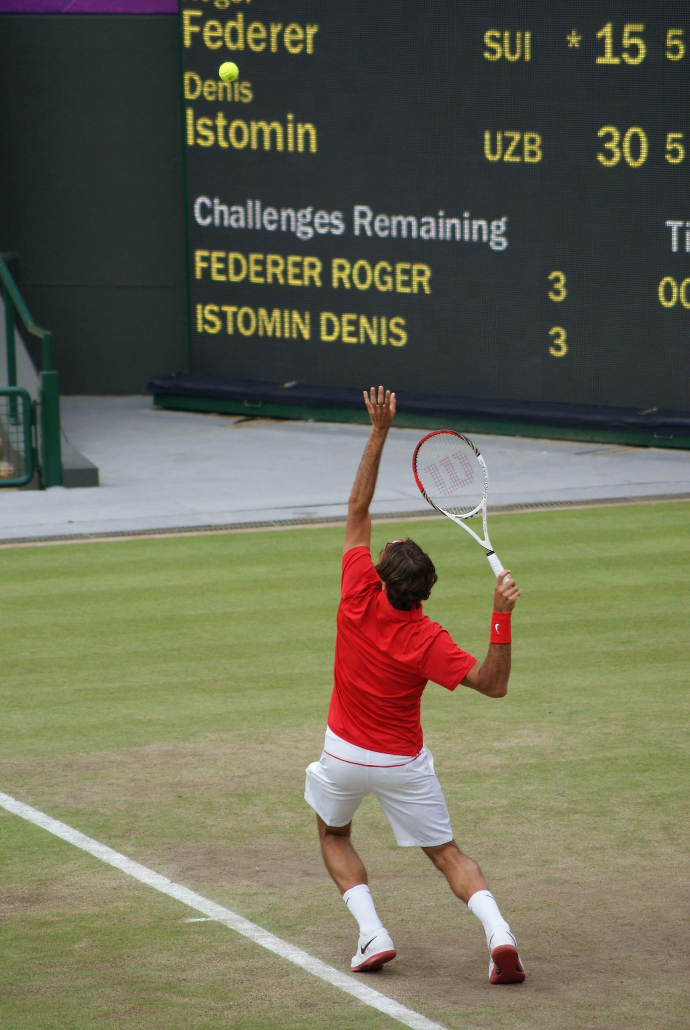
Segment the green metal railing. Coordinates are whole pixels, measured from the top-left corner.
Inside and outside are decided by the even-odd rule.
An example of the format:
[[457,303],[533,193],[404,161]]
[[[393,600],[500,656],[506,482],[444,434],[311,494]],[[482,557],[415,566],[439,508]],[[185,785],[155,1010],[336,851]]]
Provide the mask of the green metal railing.
[[[42,368],[40,372],[40,390],[39,395],[40,417],[40,464],[41,484],[46,487],[62,485],[62,468],[61,437],[58,374],[53,365],[52,334],[38,326],[33,320],[13,278],[4,260],[0,255],[0,286],[4,300],[6,337],[8,384],[10,388],[17,387],[16,345],[15,332],[16,317],[19,316],[26,331],[39,338],[42,343]],[[19,399],[15,396],[10,396],[11,418],[17,419]]]

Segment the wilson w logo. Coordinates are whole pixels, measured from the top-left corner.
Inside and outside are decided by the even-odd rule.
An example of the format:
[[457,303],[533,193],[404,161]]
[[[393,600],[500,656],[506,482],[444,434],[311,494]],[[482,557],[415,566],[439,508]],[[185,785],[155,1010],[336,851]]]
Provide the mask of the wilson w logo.
[[459,450],[451,455],[447,456],[428,466],[426,472],[431,478],[438,493],[444,496],[453,495],[462,489],[471,485],[475,478],[474,470],[467,456],[463,451]]

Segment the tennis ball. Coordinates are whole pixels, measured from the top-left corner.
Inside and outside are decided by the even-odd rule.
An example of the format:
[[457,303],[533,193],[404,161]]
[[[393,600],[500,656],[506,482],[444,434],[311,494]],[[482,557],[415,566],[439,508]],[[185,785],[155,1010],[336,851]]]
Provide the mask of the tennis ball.
[[219,75],[222,80],[226,82],[232,82],[238,77],[239,71],[238,66],[233,62],[224,62],[219,69]]

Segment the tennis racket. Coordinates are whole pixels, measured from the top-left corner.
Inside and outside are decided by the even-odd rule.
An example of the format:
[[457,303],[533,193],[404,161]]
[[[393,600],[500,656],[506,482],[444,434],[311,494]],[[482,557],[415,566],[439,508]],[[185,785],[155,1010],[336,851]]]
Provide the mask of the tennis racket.
[[[427,502],[438,511],[462,527],[480,544],[496,577],[505,570],[491,545],[487,527],[487,514],[488,472],[484,461],[476,445],[466,437],[452,430],[439,430],[427,434],[416,446],[413,458],[413,470],[416,483]],[[483,527],[483,539],[468,526],[466,521],[481,512]]]

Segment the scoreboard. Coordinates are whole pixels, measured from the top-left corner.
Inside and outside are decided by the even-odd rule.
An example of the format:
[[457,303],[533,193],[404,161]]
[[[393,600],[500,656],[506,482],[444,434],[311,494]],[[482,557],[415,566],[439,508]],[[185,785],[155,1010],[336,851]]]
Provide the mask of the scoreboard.
[[[690,6],[684,1],[542,3],[507,0],[432,0],[184,0],[180,11],[193,373],[218,378],[363,388],[380,381],[394,389],[433,395],[690,411]],[[217,68],[228,59],[240,66],[239,79],[222,83]]]

